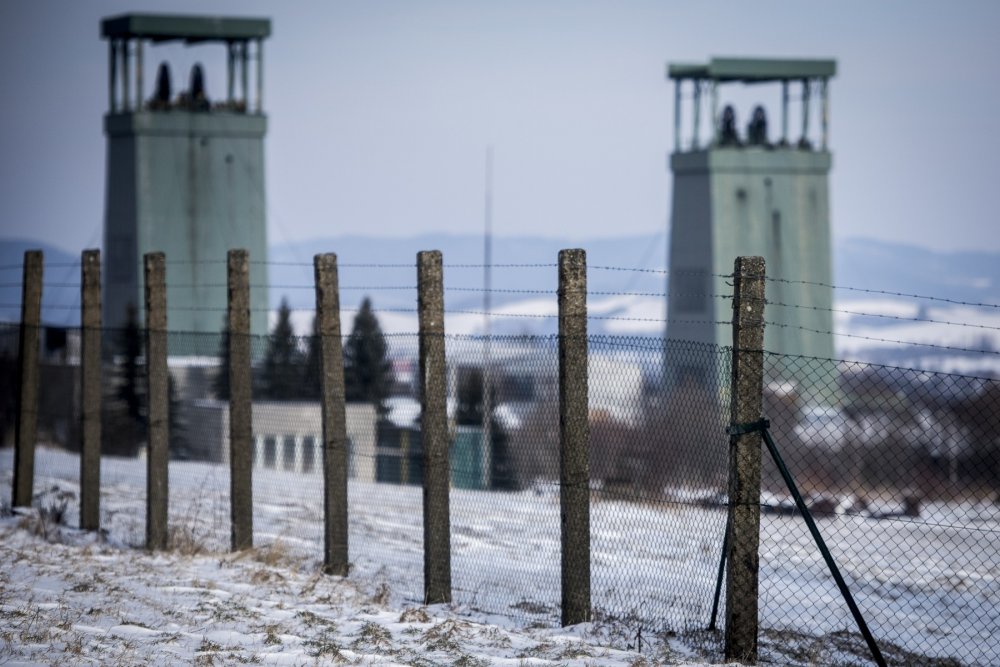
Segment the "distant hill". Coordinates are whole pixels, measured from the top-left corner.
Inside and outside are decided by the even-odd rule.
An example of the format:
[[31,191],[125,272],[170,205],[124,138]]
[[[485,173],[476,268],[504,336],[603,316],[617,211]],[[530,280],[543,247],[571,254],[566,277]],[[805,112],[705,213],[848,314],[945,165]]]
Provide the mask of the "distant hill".
[[[312,284],[312,257],[319,252],[334,252],[339,256],[341,286],[416,285],[415,255],[421,250],[441,250],[446,268],[445,275],[446,286],[473,289],[483,287],[484,242],[480,235],[429,234],[399,239],[384,239],[362,236],[346,236],[284,244],[272,244],[270,249],[272,265],[269,281],[272,285]],[[588,284],[591,291],[618,291],[665,292],[665,241],[662,235],[632,236],[574,243],[565,239],[534,237],[501,237],[492,239],[492,287],[499,291],[493,295],[493,305],[525,299],[533,290],[548,290],[554,294],[557,284],[556,264],[560,249],[583,247],[588,252]],[[283,290],[279,287],[271,291],[271,303],[276,306],[284,294],[294,307],[311,308],[313,295],[297,290]],[[401,290],[386,290],[373,297],[375,305],[396,307],[413,304],[414,296]],[[470,308],[482,305],[482,293],[449,293],[447,307]],[[366,290],[350,290],[343,295],[342,304],[349,306],[358,305]],[[602,266],[644,270],[640,271],[617,271],[594,268]]]
[[939,252],[913,245],[854,238],[836,243],[834,255],[834,284],[841,286],[917,294],[969,302],[1000,304],[1000,252]]
[[[891,343],[896,340],[915,341],[979,350],[1000,350],[1000,308],[961,304],[1000,304],[1000,252],[940,252],[907,244],[848,238],[835,244],[834,272],[836,308],[857,313],[896,314],[898,319],[839,313],[835,316],[837,336],[838,355],[842,357],[925,368],[963,368],[974,372],[985,358],[991,367],[1000,369],[1000,355],[958,354],[929,346],[909,347]],[[503,237],[493,239],[490,309],[529,317],[496,318],[493,333],[552,333],[555,329],[554,313],[558,251],[565,248],[584,247],[588,254],[588,285],[592,312],[610,319],[593,321],[591,332],[661,336],[664,310],[666,241],[663,233],[573,242],[567,238]],[[481,332],[483,300],[483,238],[477,235],[426,234],[398,239],[348,235],[290,243],[271,244],[268,283],[272,308],[286,297],[293,309],[310,312],[314,305],[312,257],[319,252],[336,252],[340,266],[341,302],[348,313],[368,295],[387,330],[410,331],[415,327],[416,285],[415,257],[418,250],[442,250],[445,265],[446,308],[454,314],[449,331],[470,333]],[[49,245],[26,239],[0,239],[0,320],[15,321],[19,318],[21,266],[24,250],[38,247],[45,252],[44,322],[75,326],[79,316],[79,258]],[[961,326],[917,322],[913,319],[972,324]],[[306,332],[308,313],[303,312],[296,328]],[[638,294],[627,298],[612,296],[624,292]],[[937,297],[918,300],[910,295]]]
[[[427,234],[398,239],[351,235],[271,245],[269,274],[272,307],[285,295],[294,308],[311,308],[315,297],[304,287],[312,284],[312,256],[323,251],[338,253],[342,286],[347,287],[341,301],[349,308],[357,305],[367,291],[356,287],[403,286],[416,284],[415,259],[418,250],[441,250],[447,267],[446,281],[469,290],[483,286],[483,238],[476,235]],[[663,233],[575,242],[566,239],[535,237],[501,237],[493,239],[493,288],[510,291],[493,294],[493,305],[524,299],[529,290],[556,290],[556,265],[559,249],[581,247],[587,249],[591,291],[664,293],[666,285],[665,270],[666,243]],[[834,257],[834,283],[838,286],[895,293],[918,294],[968,302],[1000,304],[1000,252],[945,253],[910,245],[854,238],[836,243]],[[21,266],[25,249],[42,249],[45,255],[44,320],[55,323],[75,322],[78,315],[71,307],[79,305],[79,258],[48,243],[22,238],[0,240],[0,320],[19,318]],[[376,290],[376,305],[397,307],[413,304],[413,296],[404,290]],[[482,303],[482,293],[450,294],[449,306],[472,308]],[[837,298],[855,300],[863,293],[838,289]],[[511,264],[538,265],[514,269]],[[599,267],[640,270],[611,270]]]

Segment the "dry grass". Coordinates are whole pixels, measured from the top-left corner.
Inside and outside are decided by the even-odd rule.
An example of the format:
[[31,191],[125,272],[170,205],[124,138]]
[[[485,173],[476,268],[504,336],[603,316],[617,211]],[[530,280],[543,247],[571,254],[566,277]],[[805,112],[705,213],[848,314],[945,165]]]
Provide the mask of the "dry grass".
[[205,553],[207,549],[200,538],[189,524],[185,523],[180,525],[171,525],[168,532],[168,548],[184,556],[193,556]]
[[388,605],[390,600],[390,588],[386,582],[379,583],[371,597],[369,599],[369,603],[377,606],[384,607]]
[[404,610],[399,617],[399,623],[429,623],[431,619],[424,607],[417,607]]
[[256,561],[269,567],[283,567],[290,568],[295,564],[295,560],[292,556],[286,544],[279,538],[270,544],[253,548],[250,552],[250,556]]

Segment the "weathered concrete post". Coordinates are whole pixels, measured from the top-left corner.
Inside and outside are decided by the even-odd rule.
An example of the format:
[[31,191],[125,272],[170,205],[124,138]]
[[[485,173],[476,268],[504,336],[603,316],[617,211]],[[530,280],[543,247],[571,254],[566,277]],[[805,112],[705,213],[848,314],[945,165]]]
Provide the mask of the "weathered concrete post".
[[589,621],[591,617],[589,456],[588,370],[586,252],[581,249],[559,251],[558,319],[559,339],[561,563],[562,624],[566,626]]
[[80,528],[86,530],[97,530],[100,526],[100,471],[102,384],[102,364],[101,357],[102,333],[100,250],[84,250],[81,259],[81,422],[82,439],[80,463]]
[[450,531],[449,498],[450,481],[449,446],[447,429],[443,281],[442,254],[438,251],[418,252],[418,298],[422,453],[423,463],[424,586],[426,604],[451,602]]
[[346,427],[344,374],[340,316],[339,285],[336,254],[317,254],[314,258],[314,278],[316,290],[316,312],[320,351],[321,402],[323,437],[324,504],[325,529],[324,536],[324,573],[347,577],[349,566],[348,531],[348,451]]
[[237,249],[228,251],[228,321],[230,341],[229,378],[230,387],[229,416],[231,503],[231,550],[236,551],[251,548],[253,543],[252,482],[252,403],[250,335],[249,280],[249,256],[247,250]]
[[[725,658],[751,664],[756,663],[758,654],[758,588],[761,464],[761,437],[758,431],[730,437],[729,490],[731,535],[728,543],[725,640]],[[734,268],[733,341],[731,392],[731,421],[733,425],[751,424],[761,419],[763,382],[764,293],[765,263],[763,257],[737,257]]]
[[161,251],[144,254],[146,326],[146,364],[148,388],[147,504],[146,545],[149,550],[165,550],[168,545],[168,470],[169,448],[169,374],[167,363],[167,329],[165,255]]
[[32,502],[35,450],[37,435],[37,419],[39,388],[39,360],[40,308],[42,292],[43,255],[40,250],[24,252],[21,312],[21,320],[19,332],[19,354],[17,406],[15,430],[14,474],[12,488],[12,506],[30,507]]

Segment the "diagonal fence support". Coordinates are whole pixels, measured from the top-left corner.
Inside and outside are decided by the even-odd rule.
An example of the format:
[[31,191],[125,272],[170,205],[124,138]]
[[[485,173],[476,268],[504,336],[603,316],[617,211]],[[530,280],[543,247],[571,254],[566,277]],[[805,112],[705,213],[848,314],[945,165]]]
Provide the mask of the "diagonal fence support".
[[101,385],[102,364],[101,359],[102,335],[100,250],[83,250],[81,261],[81,430],[82,438],[80,464],[80,528],[84,530],[98,530],[100,526],[100,485],[101,415],[102,406]]
[[714,632],[717,628],[717,620],[722,589],[725,576],[725,570],[726,560],[730,536],[730,523],[731,513],[727,512],[727,520],[723,540],[721,556],[717,574],[716,585],[710,617],[710,621],[707,629]]
[[452,602],[451,574],[449,494],[450,480],[449,447],[447,427],[444,311],[442,255],[440,251],[423,251],[417,255],[418,275],[419,352],[423,473],[424,580],[425,604]]
[[227,257],[229,356],[229,438],[231,525],[231,551],[238,551],[251,548],[253,543],[252,478],[252,387],[250,339],[249,274],[249,252],[243,249],[229,250]]
[[558,267],[559,277],[558,298],[560,470],[561,546],[561,595],[562,625],[567,626],[589,621],[591,617],[589,446],[587,304],[586,253],[583,249],[560,250]]
[[35,453],[36,449],[39,390],[40,310],[42,291],[43,259],[42,250],[24,252],[21,310],[21,319],[19,331],[19,357],[15,430],[14,472],[12,487],[12,507],[30,507],[32,503]]
[[766,419],[762,418],[754,423],[732,424],[729,429],[730,434],[735,435],[754,433],[760,433],[772,458],[812,536],[848,607],[863,636],[876,664],[880,667],[885,667],[886,662],[864,618],[853,597],[806,504],[770,433],[770,422]]
[[320,347],[320,375],[323,449],[324,497],[324,573],[332,575],[347,576],[349,568],[348,527],[348,449],[346,423],[344,370],[340,315],[339,284],[336,254],[317,254],[314,258],[314,277],[316,292],[317,341]]
[[[761,440],[758,432],[730,436],[729,461],[729,531],[726,558],[726,593],[725,660],[756,664],[758,656],[758,597],[761,467]],[[748,423],[759,419],[763,408],[763,362],[765,261],[762,257],[738,257],[734,262],[733,338],[731,389],[731,423]]]
[[144,255],[146,355],[146,371],[148,392],[147,501],[146,546],[148,550],[165,550],[168,545],[168,469],[169,447],[169,378],[167,364],[167,328],[165,255],[161,251]]

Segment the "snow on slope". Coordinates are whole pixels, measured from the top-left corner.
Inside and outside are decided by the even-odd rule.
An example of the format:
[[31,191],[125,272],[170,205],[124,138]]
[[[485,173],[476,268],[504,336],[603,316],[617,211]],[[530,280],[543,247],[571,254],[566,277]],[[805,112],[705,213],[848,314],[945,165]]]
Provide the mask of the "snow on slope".
[[[351,485],[351,575],[345,579],[321,576],[320,484],[317,476],[262,475],[255,486],[255,551],[228,554],[228,478],[220,465],[171,463],[171,514],[174,551],[151,554],[134,547],[143,540],[143,460],[103,459],[103,536],[97,536],[39,521],[37,511],[0,520],[0,659],[26,664],[298,664],[603,665],[698,664],[719,657],[718,633],[644,634],[643,653],[638,654],[634,623],[604,615],[596,622],[565,629],[554,628],[552,610],[558,599],[558,517],[555,497],[453,491],[453,561],[457,604],[426,607],[420,603],[419,487]],[[853,516],[823,522],[823,527],[878,637],[891,633],[915,648],[933,646],[970,664],[989,664],[988,642],[1000,632],[1000,619],[977,616],[998,593],[995,536],[1000,518],[997,507],[932,506],[928,525],[907,524],[905,531],[884,531],[884,525]],[[869,657],[804,531],[787,530],[788,516],[765,523],[761,557],[762,617],[772,625],[762,633],[762,658],[778,664],[865,664]],[[666,519],[675,510],[663,509],[663,526],[650,525],[651,509],[604,501],[594,505],[595,596],[611,585],[633,605],[639,578],[650,577],[667,593],[705,580],[704,571],[670,581],[672,559],[716,564],[717,552]],[[42,448],[37,457],[39,506],[52,508],[65,498],[68,525],[76,523],[78,457]],[[953,531],[972,521],[980,536],[950,563],[932,558]],[[881,641],[892,664],[957,664],[925,659]],[[11,450],[0,450],[0,498],[9,498],[12,461]],[[661,547],[633,543],[634,534],[658,533],[676,531]],[[527,601],[519,615],[489,613],[506,607],[511,590]],[[692,507],[686,510],[698,522],[725,520],[719,510]],[[606,579],[609,564],[623,564],[625,577]],[[491,508],[465,502],[477,493],[495,505]],[[843,536],[867,532],[872,540],[843,542]]]
[[896,298],[838,300],[835,304],[834,330],[839,334],[835,340],[838,358],[874,362],[942,372],[1000,375],[1000,308],[950,304],[929,305],[925,302]]

